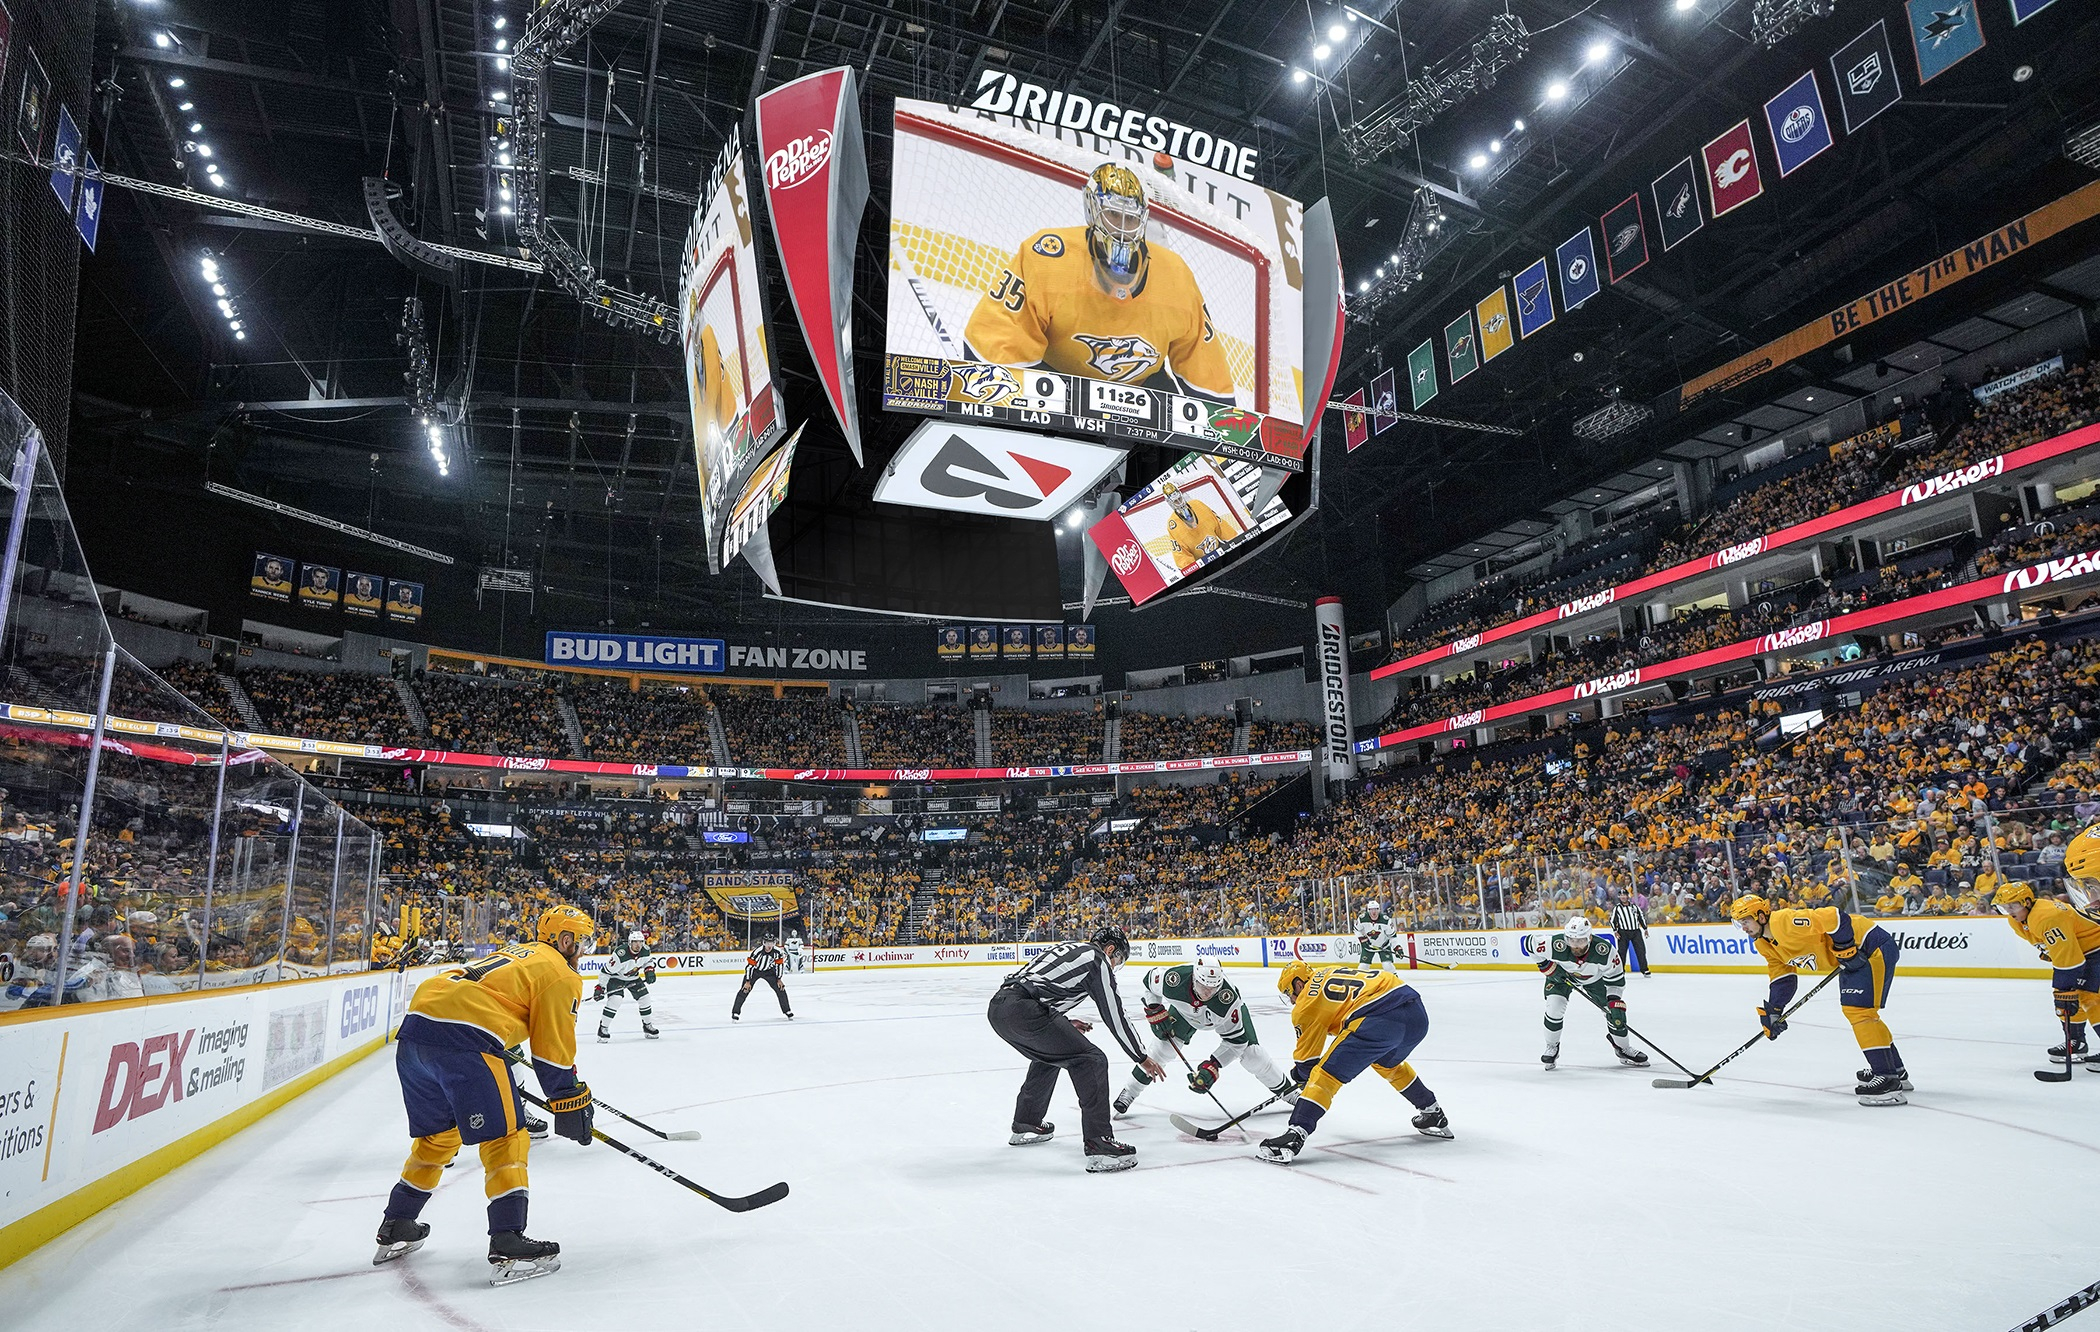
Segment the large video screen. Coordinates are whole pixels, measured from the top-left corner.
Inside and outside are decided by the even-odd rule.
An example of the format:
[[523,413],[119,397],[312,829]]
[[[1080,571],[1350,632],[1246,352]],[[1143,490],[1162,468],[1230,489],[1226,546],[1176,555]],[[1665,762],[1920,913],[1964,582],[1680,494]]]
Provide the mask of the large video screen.
[[884,405],[892,410],[1005,421],[1037,428],[1177,445],[1296,471],[1303,468],[1301,204],[1231,175],[1178,160],[1156,147],[1004,115],[900,98],[895,107]]
[[681,329],[693,423],[695,455],[710,572],[719,572],[724,510],[742,473],[761,458],[783,428],[783,410],[775,381],[760,284],[756,236],[740,136],[733,132],[696,214],[683,257],[680,288]]
[[1270,496],[1255,514],[1264,469],[1246,462],[1192,453],[1183,457],[1158,478],[1090,528],[1088,534],[1137,606],[1229,558],[1290,520],[1291,513],[1281,496]]

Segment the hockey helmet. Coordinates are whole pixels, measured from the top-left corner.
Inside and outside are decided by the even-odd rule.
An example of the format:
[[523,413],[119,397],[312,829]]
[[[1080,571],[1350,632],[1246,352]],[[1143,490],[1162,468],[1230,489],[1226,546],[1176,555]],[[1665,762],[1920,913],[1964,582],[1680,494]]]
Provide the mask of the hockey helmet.
[[1584,915],[1577,914],[1568,917],[1563,926],[1561,933],[1571,948],[1586,947],[1593,936],[1594,930],[1592,922]]
[[1770,906],[1766,899],[1756,894],[1745,894],[1736,898],[1730,905],[1730,917],[1739,924],[1753,917],[1762,917],[1769,916]]
[[1288,1001],[1295,1003],[1304,985],[1312,979],[1313,969],[1301,959],[1295,959],[1282,969],[1278,981],[1278,990]]
[[2073,837],[2066,848],[2063,871],[2072,879],[2090,882],[2100,880],[2100,824],[2093,824]]
[[1143,282],[1149,262],[1146,240],[1149,206],[1141,181],[1128,167],[1106,162],[1093,170],[1084,191],[1084,212],[1088,233],[1088,246],[1098,274],[1109,291],[1119,299],[1127,299]]
[[1207,1000],[1225,986],[1226,980],[1222,965],[1212,959],[1202,959],[1193,964],[1191,978],[1193,995],[1200,1000]]
[[1378,900],[1373,900],[1368,903],[1364,909],[1366,915],[1373,917],[1379,916],[1382,912],[1382,905]]
[[556,945],[563,934],[573,934],[577,940],[579,951],[587,950],[596,933],[595,923],[575,906],[564,903],[549,908],[540,915],[535,934],[536,941]]
[[1093,935],[1089,942],[1106,952],[1113,951],[1120,954],[1123,959],[1128,960],[1130,953],[1130,946],[1126,935],[1115,926],[1104,926]]
[[641,929],[633,929],[627,937],[629,944],[646,944],[646,935]]
[[2002,914],[2011,914],[2005,909],[2012,906],[2019,906],[2031,909],[2035,900],[2032,888],[2025,882],[2017,880],[2010,880],[1997,888],[1993,896],[1993,903]]

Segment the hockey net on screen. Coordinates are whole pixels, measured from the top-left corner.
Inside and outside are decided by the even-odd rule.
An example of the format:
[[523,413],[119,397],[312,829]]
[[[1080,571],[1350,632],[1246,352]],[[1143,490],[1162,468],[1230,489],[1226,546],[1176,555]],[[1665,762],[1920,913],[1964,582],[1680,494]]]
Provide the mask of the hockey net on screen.
[[740,460],[731,453],[735,424],[728,430],[716,433],[708,412],[707,376],[713,369],[700,364],[702,342],[699,330],[711,330],[722,370],[737,399],[739,420],[748,418],[753,399],[752,350],[746,346],[745,295],[740,289],[733,250],[725,250],[694,291],[696,307],[695,330],[689,354],[689,373],[694,379],[696,411],[695,436],[700,443],[701,490],[708,509],[717,510],[727,500],[726,489]]
[[[1082,186],[1102,156],[994,121],[958,116],[953,120],[900,110],[896,118],[891,233],[889,351],[952,358],[979,298],[992,289],[1024,241],[1039,229],[1083,223]],[[1237,405],[1265,413],[1297,399],[1290,358],[1271,356],[1272,315],[1289,295],[1283,275],[1248,228],[1142,162],[1131,162],[1149,197],[1151,240],[1185,259],[1202,293],[1233,377]],[[915,275],[948,338],[945,344],[913,294],[897,292],[906,274]]]

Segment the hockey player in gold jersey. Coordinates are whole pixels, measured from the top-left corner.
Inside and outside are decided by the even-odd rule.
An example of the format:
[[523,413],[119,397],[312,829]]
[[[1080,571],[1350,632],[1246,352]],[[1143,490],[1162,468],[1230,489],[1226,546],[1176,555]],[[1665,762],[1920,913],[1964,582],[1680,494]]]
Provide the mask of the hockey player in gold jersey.
[[1147,236],[1149,202],[1137,175],[1124,165],[1104,164],[1093,171],[1084,188],[1084,225],[1045,228],[1030,235],[976,306],[963,331],[968,351],[974,359],[1019,368],[1045,367],[1059,373],[1139,385],[1231,403],[1235,385],[1198,284],[1185,259]]
[[1912,1086],[1888,1025],[1881,1019],[1901,951],[1895,938],[1868,918],[1833,907],[1776,910],[1762,897],[1752,894],[1737,898],[1731,905],[1731,917],[1753,940],[1757,951],[1767,962],[1770,981],[1767,1002],[1757,1010],[1768,1039],[1777,1039],[1788,1027],[1784,1014],[1798,987],[1797,967],[1806,966],[1826,973],[1834,967],[1840,974],[1840,1005],[1870,1066],[1857,1074],[1856,1092],[1861,1105],[1903,1105]]
[[593,1099],[575,1069],[575,1015],[583,987],[575,965],[595,935],[592,920],[573,906],[559,905],[543,911],[532,943],[514,944],[419,984],[399,1033],[397,1065],[414,1145],[385,1208],[374,1264],[390,1261],[420,1247],[430,1228],[416,1218],[462,1144],[478,1144],[486,1178],[493,1285],[559,1270],[559,1244],[526,1238],[528,1128],[505,1055],[507,1048],[529,1041],[534,1071],[555,1117],[555,1132],[586,1146],[592,1142]]
[[1292,1020],[1297,1040],[1291,1079],[1304,1087],[1287,1128],[1259,1144],[1260,1158],[1280,1164],[1292,1164],[1342,1086],[1369,1067],[1403,1094],[1418,1111],[1411,1125],[1427,1136],[1450,1139],[1448,1121],[1435,1097],[1407,1062],[1407,1057],[1426,1035],[1429,1020],[1418,993],[1391,972],[1350,966],[1313,967],[1295,960],[1282,971],[1277,988],[1292,1005]]
[[1178,568],[1184,573],[1240,536],[1240,530],[1230,519],[1222,518],[1203,501],[1186,496],[1172,481],[1161,480],[1161,495],[1171,510],[1166,525],[1166,535]]
[[1993,898],[1997,909],[2006,915],[2015,934],[2037,947],[2052,967],[2053,998],[2059,1020],[2063,1023],[2066,1043],[2048,1051],[2052,1058],[2070,1058],[2089,1063],[2100,1062],[2088,1054],[2085,1029],[2087,1022],[2100,1022],[2100,922],[2071,906],[2051,898],[2037,898],[2029,884],[2014,879],[1998,888]]

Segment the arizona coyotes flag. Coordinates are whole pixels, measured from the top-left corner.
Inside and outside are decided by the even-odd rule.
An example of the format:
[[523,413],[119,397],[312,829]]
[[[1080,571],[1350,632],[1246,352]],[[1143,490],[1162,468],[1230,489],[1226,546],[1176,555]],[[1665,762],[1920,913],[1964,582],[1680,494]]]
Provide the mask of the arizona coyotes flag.
[[869,189],[855,77],[848,66],[803,77],[764,94],[757,101],[758,143],[772,228],[794,307],[830,402],[857,462],[862,458],[852,362],[853,253]]
[[1716,219],[1752,201],[1761,195],[1762,187],[1750,125],[1747,118],[1703,147],[1702,156],[1711,203],[1710,215]]
[[1360,388],[1342,400],[1346,450],[1351,453],[1366,442],[1370,434],[1363,409],[1366,404],[1365,390]]

